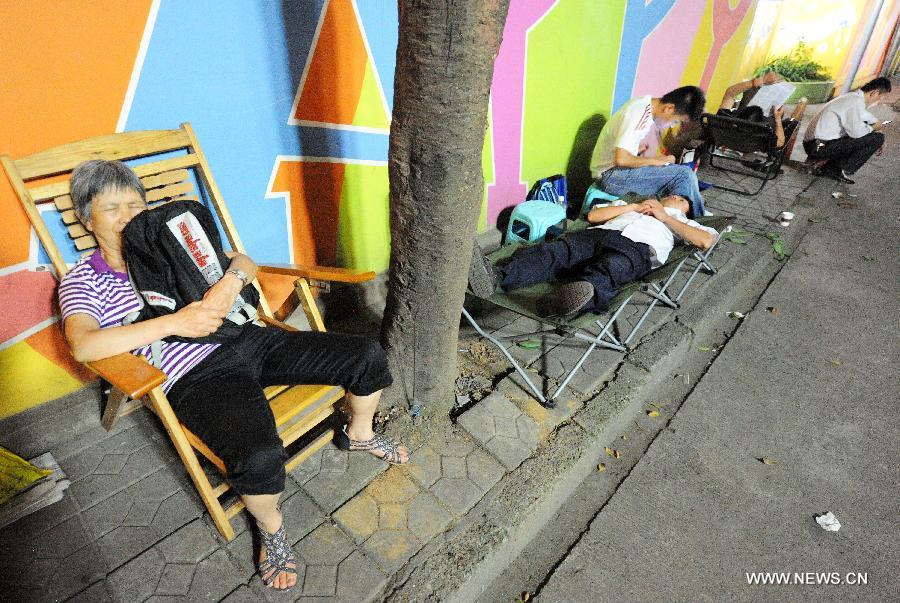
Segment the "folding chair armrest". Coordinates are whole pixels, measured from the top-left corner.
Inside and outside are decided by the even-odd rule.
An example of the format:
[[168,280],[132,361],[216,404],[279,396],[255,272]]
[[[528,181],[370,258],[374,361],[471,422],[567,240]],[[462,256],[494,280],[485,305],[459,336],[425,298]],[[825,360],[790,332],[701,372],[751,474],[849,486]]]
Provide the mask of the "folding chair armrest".
[[165,382],[167,377],[162,371],[148,363],[144,358],[127,353],[123,353],[112,357],[86,363],[91,370],[119,389],[132,399],[138,399],[145,395],[151,390]]
[[269,265],[259,265],[259,270],[264,273],[286,275],[325,281],[352,283],[359,283],[371,280],[376,276],[375,272],[369,271],[361,271],[343,268],[316,266],[308,266],[288,264],[271,264]]
[[288,324],[273,318],[260,314],[258,317],[259,320],[269,326],[280,328],[286,331],[294,332],[300,330]]

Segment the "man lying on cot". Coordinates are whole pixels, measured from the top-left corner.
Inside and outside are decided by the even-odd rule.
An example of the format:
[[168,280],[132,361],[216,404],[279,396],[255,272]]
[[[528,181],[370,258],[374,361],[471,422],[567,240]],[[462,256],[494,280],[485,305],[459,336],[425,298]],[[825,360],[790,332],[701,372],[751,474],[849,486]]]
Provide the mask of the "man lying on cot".
[[[168,378],[162,386],[179,420],[198,436],[224,461],[229,481],[255,520],[261,537],[257,568],[265,585],[282,591],[292,588],[298,580],[294,554],[287,537],[278,503],[285,486],[285,452],[263,387],[276,384],[339,384],[345,388],[350,421],[335,442],[344,449],[364,451],[398,465],[409,461],[408,449],[373,431],[372,422],[383,388],[392,384],[385,353],[378,343],[362,337],[335,333],[291,332],[249,324],[232,343],[162,342],[162,367]],[[60,283],[59,296],[65,335],[76,361],[87,362],[131,351],[149,358],[151,343],[173,335],[189,338],[205,337],[219,328],[242,288],[254,280],[258,266],[246,255],[235,253],[223,277],[208,290],[202,302],[194,302],[169,315],[124,325],[123,318],[141,306],[126,273],[122,232],[131,219],[148,208],[143,183],[129,167],[117,161],[89,160],[75,168],[70,183],[76,215],[97,240],[99,250],[81,259]]]
[[540,302],[545,316],[560,316],[583,310],[599,313],[607,310],[612,300],[623,285],[641,278],[653,269],[664,265],[677,239],[704,250],[709,249],[718,239],[717,231],[686,218],[691,204],[682,196],[672,195],[659,199],[631,195],[638,201],[631,204],[619,199],[613,205],[593,208],[587,216],[588,221],[596,225],[581,231],[569,232],[550,242],[521,247],[503,264],[494,266],[475,243],[469,277],[470,288],[477,297],[489,297],[498,287],[507,291],[560,278],[565,281]]

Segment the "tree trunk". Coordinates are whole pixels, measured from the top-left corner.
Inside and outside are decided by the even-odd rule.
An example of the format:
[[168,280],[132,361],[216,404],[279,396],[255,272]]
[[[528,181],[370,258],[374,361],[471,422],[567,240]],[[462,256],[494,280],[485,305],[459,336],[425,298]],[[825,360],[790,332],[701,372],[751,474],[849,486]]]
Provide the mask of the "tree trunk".
[[453,406],[459,323],[473,238],[484,190],[481,161],[494,63],[499,47],[510,0],[399,0],[399,36],[394,86],[394,102],[389,151],[391,252],[388,290],[381,339],[390,359],[395,382],[390,397],[403,397],[410,404],[422,404],[431,416],[448,413]]

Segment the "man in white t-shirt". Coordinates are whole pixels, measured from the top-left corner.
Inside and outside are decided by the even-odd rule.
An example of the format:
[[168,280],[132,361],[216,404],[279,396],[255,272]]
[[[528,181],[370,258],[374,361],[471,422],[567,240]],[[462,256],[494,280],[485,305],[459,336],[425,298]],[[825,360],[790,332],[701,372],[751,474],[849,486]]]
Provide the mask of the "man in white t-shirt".
[[809,124],[804,137],[804,148],[811,159],[828,161],[823,173],[848,185],[855,183],[850,178],[870,157],[882,147],[885,139],[880,130],[885,126],[866,108],[877,103],[882,95],[891,92],[891,81],[885,77],[879,77],[857,89],[832,100],[825,105]]
[[717,231],[686,218],[690,203],[684,197],[672,195],[662,199],[637,197],[640,201],[631,204],[620,200],[610,206],[593,208],[588,215],[588,221],[597,225],[584,230],[569,232],[558,239],[542,244],[520,247],[504,264],[493,266],[475,243],[469,278],[470,287],[475,295],[488,298],[497,288],[510,290],[562,278],[568,280],[554,289],[542,302],[544,315],[564,315],[580,310],[599,312],[605,311],[622,286],[638,279],[666,262],[676,240],[682,240],[701,249],[709,249],[719,237]]
[[671,91],[659,98],[644,96],[632,99],[613,114],[602,130],[592,154],[590,168],[594,177],[600,181],[600,187],[607,193],[620,196],[628,192],[634,192],[645,195],[680,195],[690,202],[689,216],[702,216],[706,214],[696,175],[689,165],[675,164],[675,158],[671,155],[644,157],[644,153],[647,149],[641,144],[655,123],[657,127],[664,128],[678,122],[697,121],[702,113],[705,105],[705,95],[699,87],[685,86]]

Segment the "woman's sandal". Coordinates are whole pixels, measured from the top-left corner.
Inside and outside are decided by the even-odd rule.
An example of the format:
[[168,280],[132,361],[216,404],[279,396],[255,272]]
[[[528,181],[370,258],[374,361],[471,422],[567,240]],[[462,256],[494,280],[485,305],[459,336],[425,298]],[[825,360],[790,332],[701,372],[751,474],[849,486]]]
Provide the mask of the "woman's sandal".
[[382,459],[391,464],[398,465],[403,465],[408,463],[410,458],[409,452],[407,458],[403,460],[399,450],[400,444],[381,434],[374,434],[371,439],[362,441],[352,439],[346,434],[346,426],[343,431],[335,433],[335,444],[339,449],[349,451],[370,451],[377,450],[383,453]]
[[[295,558],[292,549],[287,540],[284,524],[273,534],[259,528],[260,535],[262,544],[265,550],[266,558],[258,563],[258,572],[264,584],[271,587],[277,576],[283,573],[297,575]],[[290,590],[293,586],[287,588],[275,589],[284,591]],[[291,563],[296,567],[289,567]]]

